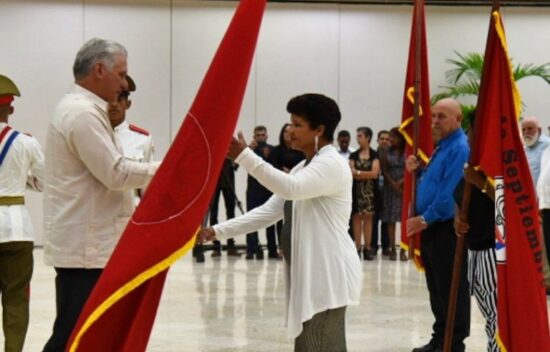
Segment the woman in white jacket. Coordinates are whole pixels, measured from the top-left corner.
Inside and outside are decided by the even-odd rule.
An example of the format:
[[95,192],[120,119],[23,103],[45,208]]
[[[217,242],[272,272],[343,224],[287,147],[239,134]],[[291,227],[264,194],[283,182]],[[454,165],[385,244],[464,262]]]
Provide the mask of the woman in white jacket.
[[283,232],[281,242],[287,268],[287,325],[289,338],[295,338],[295,351],[306,352],[337,352],[346,351],[345,329],[345,310],[347,306],[358,304],[362,282],[362,271],[360,261],[356,254],[355,247],[347,232],[351,210],[352,178],[349,166],[332,145],[334,132],[341,118],[338,106],[331,98],[318,94],[305,94],[291,99],[287,105],[287,110],[291,115],[292,147],[303,152],[307,158],[287,174],[275,168],[257,156],[248,148],[241,134],[231,142],[229,157],[233,158],[264,186],[273,192],[273,196],[263,205],[241,216],[201,231],[198,241],[229,238],[264,228],[284,218]]

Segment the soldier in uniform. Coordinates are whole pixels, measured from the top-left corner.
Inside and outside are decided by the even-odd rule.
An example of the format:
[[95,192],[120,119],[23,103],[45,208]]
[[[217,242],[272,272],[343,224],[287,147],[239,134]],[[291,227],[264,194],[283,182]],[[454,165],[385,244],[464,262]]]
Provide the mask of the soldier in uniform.
[[34,233],[30,217],[25,205],[24,194],[26,187],[41,192],[44,161],[44,156],[40,145],[35,138],[18,132],[8,125],[8,117],[15,111],[11,104],[15,96],[20,96],[19,90],[11,80],[5,76],[0,75],[0,290],[2,299],[3,326],[5,341],[5,352],[22,352],[29,321],[29,304],[30,284],[33,268],[33,249]]
[[[117,139],[123,151],[124,156],[129,160],[140,162],[151,162],[153,159],[154,148],[151,134],[146,130],[133,124],[126,122],[126,112],[131,107],[132,101],[129,99],[130,93],[136,91],[136,85],[133,79],[127,75],[128,86],[128,90],[122,92],[119,96],[117,101],[109,103],[108,110],[109,118]],[[143,190],[139,189],[133,193],[133,208],[139,204]]]

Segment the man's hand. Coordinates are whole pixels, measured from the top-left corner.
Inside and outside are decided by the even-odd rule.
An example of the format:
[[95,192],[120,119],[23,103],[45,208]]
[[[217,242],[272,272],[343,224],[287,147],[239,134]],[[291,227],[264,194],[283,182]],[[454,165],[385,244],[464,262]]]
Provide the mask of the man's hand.
[[238,133],[238,139],[234,137],[233,137],[231,142],[230,145],[228,153],[228,158],[235,160],[247,146],[242,133],[240,130]]
[[466,235],[469,229],[469,224],[460,220],[459,216],[455,216],[454,222],[454,226],[456,235],[460,237]]
[[428,227],[428,225],[421,220],[421,216],[416,216],[408,219],[406,224],[407,232],[407,237],[410,237],[417,233],[422,231]]
[[413,172],[417,170],[419,166],[419,163],[417,157],[413,155],[409,155],[406,160],[406,167],[407,171],[412,173]]
[[216,240],[216,237],[215,232],[212,227],[205,227],[207,228],[202,228],[199,232],[197,236],[196,241],[197,244],[201,244],[205,242],[212,241]]

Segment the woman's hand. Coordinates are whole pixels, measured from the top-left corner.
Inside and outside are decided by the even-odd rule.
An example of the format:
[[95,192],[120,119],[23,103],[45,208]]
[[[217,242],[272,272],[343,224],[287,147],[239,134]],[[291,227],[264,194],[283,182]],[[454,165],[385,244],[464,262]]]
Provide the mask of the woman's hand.
[[228,154],[228,158],[235,160],[247,146],[246,142],[241,131],[239,131],[238,134],[238,139],[234,137],[232,139],[229,148]]
[[197,235],[196,241],[199,245],[205,242],[212,241],[216,240],[216,237],[215,232],[212,227],[205,227],[207,228],[202,228]]

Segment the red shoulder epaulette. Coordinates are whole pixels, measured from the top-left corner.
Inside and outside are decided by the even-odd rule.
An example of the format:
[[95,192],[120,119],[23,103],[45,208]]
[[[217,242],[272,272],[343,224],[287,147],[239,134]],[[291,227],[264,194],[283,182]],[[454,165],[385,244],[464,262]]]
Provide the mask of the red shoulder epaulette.
[[133,124],[129,124],[129,129],[135,132],[148,136],[150,135],[150,132]]

